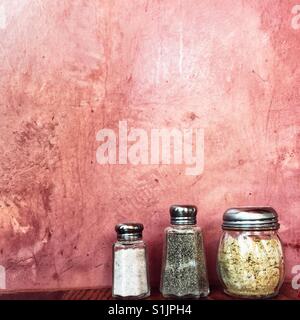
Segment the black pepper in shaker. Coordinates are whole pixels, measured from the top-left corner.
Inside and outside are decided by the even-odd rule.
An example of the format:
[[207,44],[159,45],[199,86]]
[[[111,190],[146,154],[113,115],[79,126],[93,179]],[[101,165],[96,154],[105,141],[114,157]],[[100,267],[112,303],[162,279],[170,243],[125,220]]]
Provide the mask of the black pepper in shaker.
[[164,297],[177,297],[181,298],[198,297],[206,297],[209,293],[209,286],[207,276],[206,261],[203,240],[202,231],[196,224],[197,207],[192,205],[174,205],[170,207],[171,225],[165,229],[165,233],[163,259],[161,278],[160,291]]

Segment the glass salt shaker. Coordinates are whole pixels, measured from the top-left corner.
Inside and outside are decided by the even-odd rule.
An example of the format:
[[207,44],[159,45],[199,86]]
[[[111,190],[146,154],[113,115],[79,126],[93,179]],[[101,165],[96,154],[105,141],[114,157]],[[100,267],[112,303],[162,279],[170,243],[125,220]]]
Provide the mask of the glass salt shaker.
[[142,238],[143,225],[139,223],[125,223],[116,225],[115,229],[117,233],[117,241],[113,245],[113,284],[112,293],[113,297],[120,299],[140,299],[148,297],[150,294],[146,246]]
[[196,221],[197,207],[189,205],[174,205],[170,207],[171,225],[165,229],[164,249],[163,256],[160,290],[163,296],[169,298],[195,298],[204,297],[209,294],[209,286],[207,276],[206,260],[205,255],[202,232],[200,228],[196,226]]
[[223,233],[221,237],[218,251],[217,268],[218,274],[225,292],[230,295],[242,298],[269,298],[277,295],[284,279],[284,259],[282,243],[278,235],[279,226],[277,213],[272,207],[241,207],[228,209],[224,214],[223,219]]

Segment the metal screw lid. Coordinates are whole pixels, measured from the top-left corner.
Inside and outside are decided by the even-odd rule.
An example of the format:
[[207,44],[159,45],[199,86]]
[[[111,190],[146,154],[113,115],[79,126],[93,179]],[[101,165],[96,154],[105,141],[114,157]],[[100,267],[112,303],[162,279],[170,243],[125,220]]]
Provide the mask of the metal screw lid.
[[141,240],[142,238],[142,233],[144,228],[143,224],[139,223],[120,223],[122,224],[117,224],[115,227],[115,229],[117,233],[117,239],[119,240],[132,241],[137,240]]
[[174,225],[192,225],[196,224],[197,207],[192,205],[172,205],[170,208],[171,224]]
[[278,230],[280,226],[278,222],[278,214],[273,208],[269,207],[241,207],[237,208],[231,208],[225,211],[223,217],[223,221],[222,228],[226,230],[261,230]]

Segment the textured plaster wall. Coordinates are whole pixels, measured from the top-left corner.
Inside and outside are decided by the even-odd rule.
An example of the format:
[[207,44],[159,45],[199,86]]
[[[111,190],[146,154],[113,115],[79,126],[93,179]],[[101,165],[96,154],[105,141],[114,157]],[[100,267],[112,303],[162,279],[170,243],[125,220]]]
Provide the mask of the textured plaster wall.
[[[114,225],[119,221],[136,220],[145,223],[145,239],[149,245],[152,282],[157,285],[159,278],[163,229],[168,223],[168,206],[174,203],[195,203],[199,209],[199,223],[204,231],[211,280],[215,282],[215,259],[222,215],[226,208],[239,205],[272,205],[280,213],[281,235],[285,243],[288,279],[293,265],[300,263],[300,195],[299,191],[300,113],[300,31],[292,25],[294,1],[178,0],[133,0],[129,1],[115,0],[0,0],[0,256],[2,268],[2,287],[13,289],[106,286],[111,284],[111,243],[115,240]],[[127,120],[128,126],[150,130],[154,128],[205,128],[205,165],[203,175],[187,177],[184,165],[100,165],[96,162],[97,132],[103,127],[117,130],[119,120]]]

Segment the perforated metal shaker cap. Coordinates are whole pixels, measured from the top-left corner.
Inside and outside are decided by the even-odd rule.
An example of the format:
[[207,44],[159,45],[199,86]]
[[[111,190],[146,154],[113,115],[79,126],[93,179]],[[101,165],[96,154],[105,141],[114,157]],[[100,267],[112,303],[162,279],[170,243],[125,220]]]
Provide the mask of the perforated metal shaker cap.
[[223,217],[223,221],[222,228],[226,230],[278,230],[280,226],[278,222],[278,214],[273,208],[269,207],[239,207],[237,208],[231,208],[225,211]]
[[138,240],[142,239],[142,233],[144,228],[143,224],[139,223],[122,223],[116,225],[115,229],[117,233],[117,239],[120,240],[130,241]]
[[196,224],[197,207],[193,205],[172,205],[170,208],[171,225],[192,225]]

